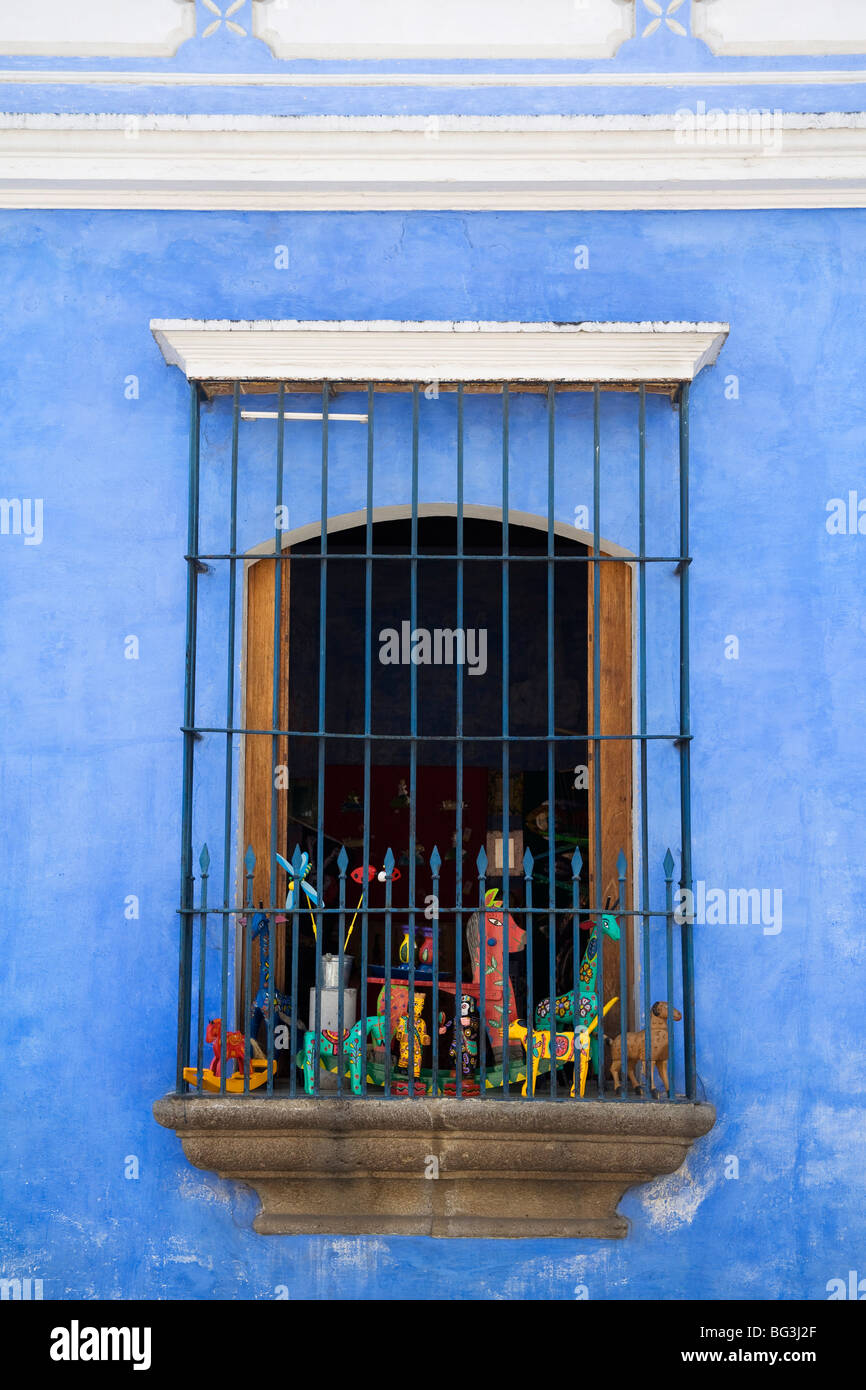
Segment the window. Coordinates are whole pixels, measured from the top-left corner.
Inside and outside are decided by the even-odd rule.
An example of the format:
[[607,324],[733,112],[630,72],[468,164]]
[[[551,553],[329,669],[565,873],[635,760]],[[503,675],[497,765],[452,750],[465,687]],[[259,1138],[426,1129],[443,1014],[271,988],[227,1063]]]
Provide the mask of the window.
[[[345,370],[334,331],[320,324],[301,363],[281,355],[278,373],[220,375],[209,341],[175,334],[174,354],[209,357],[207,370],[185,361],[192,384],[187,691],[185,730],[178,1090],[311,1106],[335,1099],[568,1104],[573,1114],[596,1101],[697,1101],[691,924],[674,919],[674,890],[691,884],[688,667],[688,383],[682,341],[664,344],[664,333],[691,331],[694,361],[710,361],[725,335],[717,326],[633,330],[662,338],[657,377],[633,382],[622,368],[634,346],[621,330],[607,361],[594,340],[588,354],[600,381],[570,370],[575,338],[551,328],[550,355],[530,340],[548,378],[433,374],[429,341],[390,325],[392,357],[358,325],[362,357],[390,368],[365,381]],[[321,381],[317,347],[336,369]]]

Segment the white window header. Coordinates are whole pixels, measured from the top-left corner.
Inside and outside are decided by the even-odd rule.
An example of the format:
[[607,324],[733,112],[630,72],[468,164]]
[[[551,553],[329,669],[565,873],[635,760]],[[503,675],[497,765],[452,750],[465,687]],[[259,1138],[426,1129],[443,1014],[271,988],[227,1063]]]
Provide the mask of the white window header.
[[322,380],[603,382],[688,381],[716,359],[730,328],[725,323],[510,323],[478,322],[153,320],[150,328],[167,362],[180,368],[191,381],[233,380],[316,381]]

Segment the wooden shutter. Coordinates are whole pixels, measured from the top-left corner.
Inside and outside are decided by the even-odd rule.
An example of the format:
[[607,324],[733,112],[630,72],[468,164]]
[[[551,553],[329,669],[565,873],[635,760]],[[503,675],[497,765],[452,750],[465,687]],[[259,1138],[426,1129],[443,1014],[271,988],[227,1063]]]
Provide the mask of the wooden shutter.
[[[249,565],[247,576],[245,729],[271,729],[273,725],[274,614],[276,581],[274,560],[262,560]],[[253,902],[268,904],[271,892],[270,880],[273,743],[268,735],[250,735],[245,738],[243,849],[252,844],[256,859],[253,883]],[[290,564],[286,550],[281,568],[279,688],[279,727],[286,728],[288,717],[289,607]],[[276,796],[277,816],[277,850],[285,855],[288,790],[279,789]],[[284,988],[285,966],[283,958],[284,932],[275,932],[274,976],[277,987]],[[274,882],[275,902],[282,903],[286,894],[285,873],[279,869]],[[288,740],[284,737],[277,739],[277,765],[287,764]],[[253,944],[253,995],[258,977],[258,943]]]
[[[632,671],[632,570],[628,562],[600,562],[600,611],[599,615],[601,735],[631,735],[633,731]],[[619,893],[617,859],[621,849],[628,860],[627,901],[619,907],[629,909],[633,906],[632,874],[633,742],[625,739],[600,743],[602,879],[600,901],[615,903]],[[590,906],[599,901],[595,881],[596,847],[595,782],[596,769],[593,743],[588,744],[590,855]],[[604,1000],[621,995],[619,946],[605,937],[603,949]],[[588,710],[591,729],[594,681],[593,624],[594,596],[593,563],[586,565],[588,589]],[[632,920],[622,924],[621,948],[628,952],[629,997],[633,986]],[[618,1005],[605,1018],[605,1030],[610,1036],[620,1028],[620,1014]]]

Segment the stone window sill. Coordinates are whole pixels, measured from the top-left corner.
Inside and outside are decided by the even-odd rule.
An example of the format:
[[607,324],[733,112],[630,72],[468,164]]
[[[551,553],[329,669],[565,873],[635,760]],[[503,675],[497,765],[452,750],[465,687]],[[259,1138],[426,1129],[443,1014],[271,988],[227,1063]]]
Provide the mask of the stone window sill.
[[153,1105],[156,1121],[176,1132],[192,1165],[254,1186],[262,1205],[253,1227],[261,1234],[392,1234],[449,1237],[625,1237],[629,1225],[616,1209],[627,1189],[679,1169],[695,1139],[710,1131],[716,1110],[707,1103],[522,1101],[221,1097],[167,1095]]

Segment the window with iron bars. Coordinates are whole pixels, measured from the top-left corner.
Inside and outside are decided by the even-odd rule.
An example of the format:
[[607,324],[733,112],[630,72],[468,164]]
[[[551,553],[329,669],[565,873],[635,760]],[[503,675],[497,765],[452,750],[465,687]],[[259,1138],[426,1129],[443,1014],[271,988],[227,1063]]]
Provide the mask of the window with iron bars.
[[225,1094],[456,1097],[504,1101],[696,1099],[692,928],[674,915],[674,885],[690,886],[688,431],[689,384],[538,383],[244,382],[192,383],[177,1089]]

